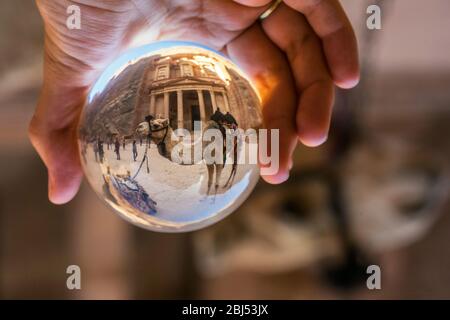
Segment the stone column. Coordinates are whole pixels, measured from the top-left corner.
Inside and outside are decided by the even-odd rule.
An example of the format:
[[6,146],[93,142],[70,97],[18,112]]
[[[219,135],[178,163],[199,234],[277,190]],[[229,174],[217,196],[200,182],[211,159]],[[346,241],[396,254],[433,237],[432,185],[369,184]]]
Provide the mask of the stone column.
[[182,128],[184,127],[183,120],[183,110],[184,112],[183,105],[183,96],[182,91],[183,90],[179,89],[177,91],[177,118],[178,128]]
[[167,91],[165,92],[164,93],[164,116],[165,118],[169,118],[169,92]]
[[201,121],[203,122],[207,120],[206,118],[205,111],[205,107],[202,90],[200,89],[197,90],[199,103],[200,113]]
[[222,93],[226,111],[228,112],[230,111],[229,107],[229,103],[227,94],[224,90]]
[[152,93],[150,97],[150,110],[149,110],[151,115],[155,116],[155,94]]
[[213,110],[213,114],[217,109],[217,105],[216,103],[214,91],[211,88],[209,91],[210,93]]

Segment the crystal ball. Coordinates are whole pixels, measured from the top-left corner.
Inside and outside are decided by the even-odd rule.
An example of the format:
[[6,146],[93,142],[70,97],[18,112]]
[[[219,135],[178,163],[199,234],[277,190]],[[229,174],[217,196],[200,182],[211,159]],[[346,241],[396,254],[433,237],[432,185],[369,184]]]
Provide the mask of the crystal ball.
[[81,115],[78,133],[78,140],[81,162],[89,184],[106,204],[122,217],[136,225],[150,230],[164,232],[179,232],[190,231],[205,227],[219,221],[238,208],[252,191],[259,178],[259,170],[256,158],[258,143],[257,134],[262,125],[260,98],[248,77],[234,64],[220,53],[205,47],[191,43],[177,42],[158,42],[128,51],[108,66],[91,89]]

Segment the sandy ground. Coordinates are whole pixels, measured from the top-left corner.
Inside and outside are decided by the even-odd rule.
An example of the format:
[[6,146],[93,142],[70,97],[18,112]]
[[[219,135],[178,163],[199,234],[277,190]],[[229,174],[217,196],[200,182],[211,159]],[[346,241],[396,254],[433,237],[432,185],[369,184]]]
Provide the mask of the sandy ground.
[[[223,188],[231,172],[231,165],[226,165],[219,180],[219,187],[217,195],[206,195],[208,175],[206,165],[202,163],[187,166],[173,163],[159,155],[156,147],[153,143],[148,152],[149,173],[147,173],[145,162],[136,178],[136,180],[156,203],[157,212],[152,217],[141,212],[132,212],[138,217],[155,222],[155,218],[160,220],[182,224],[196,222],[219,215],[242,202],[249,193],[247,189],[255,184],[258,178],[259,172],[256,165],[244,164],[238,165],[237,173],[232,187],[227,189]],[[145,143],[141,147],[138,143],[138,156],[137,161],[133,161],[131,144],[127,144],[125,150],[121,147],[120,154],[122,160],[117,160],[112,145],[109,151],[104,144],[105,158],[103,165],[95,161],[95,156],[91,144],[88,148],[86,157],[87,161],[84,166],[89,181],[96,192],[101,196],[103,181],[102,174],[105,170],[106,166],[110,166],[110,173],[114,175],[123,175],[129,172],[132,177],[138,170],[145,151]],[[128,215],[127,209],[117,208],[122,213]]]

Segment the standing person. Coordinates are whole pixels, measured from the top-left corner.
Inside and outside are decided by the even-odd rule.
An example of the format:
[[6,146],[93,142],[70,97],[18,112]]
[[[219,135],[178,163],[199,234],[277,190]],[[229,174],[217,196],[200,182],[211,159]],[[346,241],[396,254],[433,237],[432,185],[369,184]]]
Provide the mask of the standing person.
[[95,158],[95,162],[98,162],[99,161],[98,156],[98,143],[95,141],[94,140],[93,146],[93,150]]
[[124,150],[125,150],[126,142],[125,138],[123,138],[123,143],[122,141],[123,149]]
[[210,120],[214,121],[217,124],[222,135],[223,143],[225,148],[226,136],[226,128],[224,127],[224,123],[226,123],[226,121],[225,114],[222,113],[219,107],[217,107],[216,111],[210,116]]
[[121,160],[120,155],[120,143],[118,138],[116,138],[115,142],[115,146],[114,151],[116,154],[116,156],[117,160]]
[[98,146],[98,150],[100,163],[103,163],[104,153],[103,145],[103,141],[100,139],[98,139],[97,142]]
[[137,151],[136,140],[133,140],[132,147],[132,149],[133,157],[134,160],[135,162],[138,155]]

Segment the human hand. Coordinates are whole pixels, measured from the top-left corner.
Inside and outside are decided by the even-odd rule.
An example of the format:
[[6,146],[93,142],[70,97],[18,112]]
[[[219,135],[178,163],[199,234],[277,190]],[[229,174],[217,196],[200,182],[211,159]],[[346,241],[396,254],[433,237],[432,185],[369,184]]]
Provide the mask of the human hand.
[[[337,0],[285,0],[269,17],[260,23],[258,18],[270,5],[271,0],[181,0],[177,1],[123,0],[104,1],[86,0],[60,1],[36,0],[45,25],[44,74],[43,84],[37,107],[29,128],[31,142],[47,166],[49,179],[49,198],[53,203],[60,204],[70,201],[76,194],[82,179],[82,172],[77,148],[76,133],[77,122],[88,91],[105,66],[124,50],[137,33],[146,30],[149,40],[181,40],[198,42],[225,53],[253,79],[262,97],[264,122],[268,129],[280,129],[280,167],[277,175],[262,177],[271,184],[286,181],[292,161],[291,157],[298,140],[309,146],[315,146],[324,142],[327,137],[334,95],[334,84],[347,89],[357,84],[359,75],[356,42],[351,26]],[[82,29],[70,31],[66,26],[66,8],[72,4],[78,5],[81,10]]]

